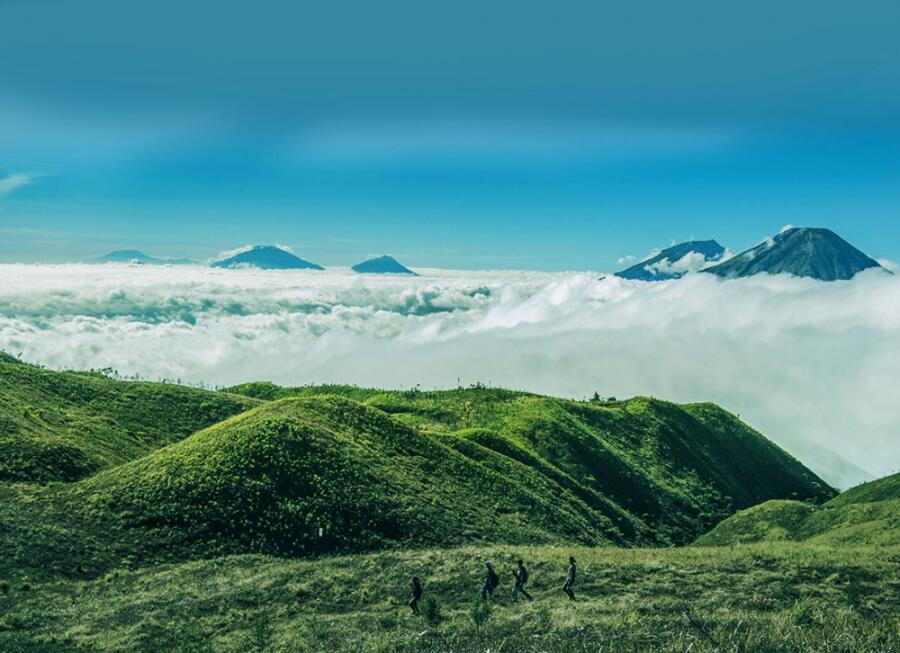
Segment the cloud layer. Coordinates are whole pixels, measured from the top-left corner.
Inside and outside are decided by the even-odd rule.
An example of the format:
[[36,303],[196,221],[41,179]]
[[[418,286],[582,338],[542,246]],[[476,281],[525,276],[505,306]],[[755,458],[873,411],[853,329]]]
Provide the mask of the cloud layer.
[[27,185],[33,181],[35,176],[33,175],[21,173],[14,173],[1,178],[0,179],[0,199],[8,195],[18,188]]
[[724,281],[700,273],[677,281],[648,284],[588,273],[470,272],[426,271],[418,278],[362,276],[346,271],[267,271],[113,265],[0,265],[0,348],[54,368],[112,367],[125,374],[224,384],[260,379],[286,384],[341,382],[388,387],[452,387],[477,381],[565,396],[648,394],[677,401],[714,401],[734,411],[837,484],[859,481],[861,472],[831,457],[815,443],[874,473],[883,475],[900,467],[897,372],[900,368],[900,279],[872,270],[850,282],[826,283],[780,276]]

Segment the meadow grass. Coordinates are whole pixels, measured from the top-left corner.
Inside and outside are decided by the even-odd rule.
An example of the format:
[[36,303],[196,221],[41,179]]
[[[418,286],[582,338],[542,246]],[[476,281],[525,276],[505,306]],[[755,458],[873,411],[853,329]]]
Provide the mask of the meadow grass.
[[[495,546],[403,551],[303,560],[244,555],[108,573],[89,581],[58,580],[30,586],[20,578],[0,596],[0,651],[203,651],[220,652],[271,651],[388,652],[505,651],[544,652],[657,651],[886,652],[900,650],[900,548],[833,548],[796,544],[770,544],[714,548],[642,549]],[[486,617],[475,618],[482,561],[490,557],[501,572],[502,584]],[[426,599],[434,599],[439,615],[428,620],[411,615],[405,603],[411,574],[424,578]],[[517,555],[529,563],[534,602],[510,602],[511,570]],[[570,553],[579,560],[578,601],[570,602],[559,589]]]

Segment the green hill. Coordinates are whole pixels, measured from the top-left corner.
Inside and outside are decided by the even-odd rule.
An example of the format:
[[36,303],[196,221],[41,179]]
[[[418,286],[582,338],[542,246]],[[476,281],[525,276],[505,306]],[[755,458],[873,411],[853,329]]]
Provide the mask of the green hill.
[[[645,397],[622,401],[572,401],[485,387],[438,392],[395,392],[344,386],[288,388],[258,382],[215,393],[169,385],[116,381],[99,374],[49,372],[2,356],[0,362],[4,449],[19,456],[0,486],[0,648],[17,653],[96,651],[387,651],[508,650],[556,653],[595,650],[650,651],[796,650],[883,651],[896,649],[897,586],[881,580],[897,574],[897,548],[817,547],[770,541],[807,528],[833,533],[823,544],[893,544],[887,533],[896,531],[895,478],[861,486],[839,497],[813,473],[731,414],[711,404],[677,405]],[[753,533],[760,520],[745,519],[756,512],[767,514],[767,541],[755,547],[674,549],[744,507],[719,527],[744,520],[743,532]],[[534,603],[511,605],[509,569],[519,554],[530,564]],[[494,558],[504,579],[492,609],[476,600],[483,559]],[[412,573],[425,579],[429,618],[408,616],[404,596]],[[580,564],[576,603],[566,601],[559,590],[567,556],[574,553]],[[83,464],[66,467],[57,453],[65,444]],[[33,441],[47,446],[34,455]]]
[[30,482],[71,481],[138,457],[247,409],[259,402],[242,396],[206,391],[170,384],[116,381],[98,373],[54,372],[21,362],[0,352],[0,481],[25,481]]
[[699,538],[696,543],[702,546],[716,546],[768,541],[804,541],[816,544],[863,545],[900,545],[900,473],[853,488],[820,506],[794,501],[770,501],[739,512],[725,520],[710,532]]
[[[63,573],[74,559],[91,559],[100,567],[248,552],[300,555],[478,542],[661,545],[687,543],[735,510],[778,496],[825,501],[834,492],[796,461],[728,413],[712,405],[681,406],[645,398],[619,402],[577,402],[484,388],[439,392],[387,392],[334,386],[278,392],[264,385],[265,395],[292,394],[296,396],[269,402],[123,464],[99,471],[75,483],[48,487],[0,486],[0,545],[14,552],[5,561],[11,568]],[[106,385],[118,382],[83,377]]]

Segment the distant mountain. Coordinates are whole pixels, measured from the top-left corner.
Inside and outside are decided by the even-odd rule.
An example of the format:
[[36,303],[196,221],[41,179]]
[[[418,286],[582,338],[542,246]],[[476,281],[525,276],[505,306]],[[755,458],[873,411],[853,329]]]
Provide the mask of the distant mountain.
[[136,263],[152,265],[180,265],[194,263],[190,259],[182,258],[158,258],[147,255],[138,250],[117,250],[108,253],[102,256],[90,259],[90,262],[97,263],[117,262],[118,263]]
[[746,277],[761,273],[776,274],[785,273],[800,277],[809,277],[824,281],[845,280],[850,279],[863,270],[881,267],[879,263],[854,247],[828,229],[814,228],[791,228],[724,262],[708,268],[704,271],[726,278]]
[[701,270],[711,263],[720,260],[724,255],[726,249],[714,240],[684,242],[665,249],[655,256],[617,273],[616,276],[627,279],[645,281],[658,281],[679,278],[688,272]]
[[323,267],[300,258],[293,254],[279,247],[270,245],[258,245],[228,258],[211,263],[212,267],[226,268],[253,267],[261,269],[304,269],[323,270]]
[[367,260],[352,267],[355,272],[362,273],[391,274],[404,274],[417,276],[416,273],[402,265],[397,260],[390,256],[383,256]]

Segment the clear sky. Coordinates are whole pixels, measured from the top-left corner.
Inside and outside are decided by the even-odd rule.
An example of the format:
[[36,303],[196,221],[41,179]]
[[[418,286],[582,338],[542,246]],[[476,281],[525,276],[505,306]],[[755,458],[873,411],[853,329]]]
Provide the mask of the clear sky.
[[76,260],[119,248],[139,248],[152,255],[204,258],[247,243],[283,243],[322,265],[350,265],[371,254],[392,253],[408,265],[466,268],[615,269],[618,258],[690,238],[714,238],[737,251],[788,224],[831,227],[873,257],[900,260],[900,5],[894,0],[763,2],[630,2],[613,9],[596,2],[356,2],[302,3],[282,1],[134,3],[56,0],[0,0],[0,261]]

